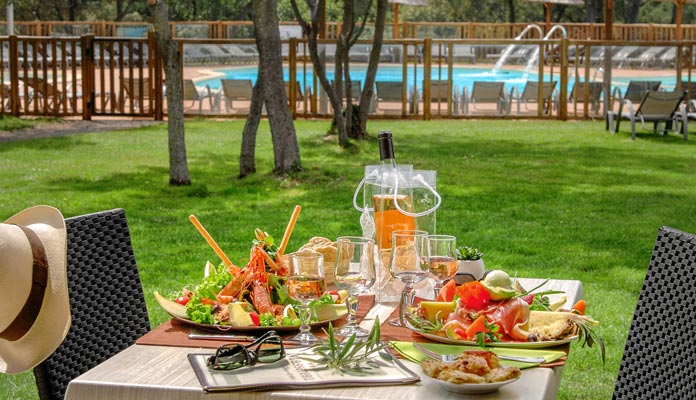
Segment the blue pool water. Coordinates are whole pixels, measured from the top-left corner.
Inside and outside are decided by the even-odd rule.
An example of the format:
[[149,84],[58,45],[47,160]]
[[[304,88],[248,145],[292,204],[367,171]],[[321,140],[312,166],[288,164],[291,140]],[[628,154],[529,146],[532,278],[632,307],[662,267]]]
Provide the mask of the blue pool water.
[[[537,74],[526,74],[522,71],[512,70],[500,70],[495,73],[488,69],[476,69],[460,67],[454,67],[453,72],[453,83],[460,93],[465,86],[471,91],[474,81],[506,81],[506,90],[510,91],[514,87],[521,91],[528,80],[537,81]],[[221,86],[220,79],[250,79],[255,85],[258,70],[256,66],[222,69],[214,71],[225,75],[217,78],[212,78],[197,82],[198,85],[208,84],[211,89],[217,89]],[[379,66],[377,73],[376,81],[391,81],[402,82],[403,66]],[[405,78],[409,91],[416,85],[421,89],[424,75],[422,66],[416,67],[414,77],[414,66],[408,66]],[[313,70],[308,67],[306,72],[301,68],[297,68],[296,77],[302,88],[313,85]],[[366,73],[366,67],[352,67],[351,72],[351,80],[364,82]],[[664,89],[674,88],[675,76],[646,77],[645,80],[662,80]],[[447,69],[440,70],[433,68],[430,75],[432,80],[447,80]],[[615,85],[626,87],[629,81],[637,78],[613,78]],[[284,80],[289,81],[289,68],[283,67]],[[333,70],[327,70],[327,78],[333,81]],[[571,90],[575,79],[570,78],[568,90]],[[556,73],[552,78],[557,81],[561,78]],[[550,77],[546,76],[544,81],[548,81]]]

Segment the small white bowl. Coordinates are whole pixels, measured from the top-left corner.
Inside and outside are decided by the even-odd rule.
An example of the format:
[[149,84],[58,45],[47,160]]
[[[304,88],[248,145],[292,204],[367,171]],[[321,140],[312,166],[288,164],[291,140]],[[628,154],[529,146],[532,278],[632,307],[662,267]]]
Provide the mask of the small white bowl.
[[447,391],[456,393],[471,394],[478,394],[491,393],[496,391],[501,387],[510,383],[517,381],[519,377],[500,382],[475,384],[476,383],[465,383],[457,384],[448,382],[433,378],[423,374],[422,377],[426,384],[435,384]]

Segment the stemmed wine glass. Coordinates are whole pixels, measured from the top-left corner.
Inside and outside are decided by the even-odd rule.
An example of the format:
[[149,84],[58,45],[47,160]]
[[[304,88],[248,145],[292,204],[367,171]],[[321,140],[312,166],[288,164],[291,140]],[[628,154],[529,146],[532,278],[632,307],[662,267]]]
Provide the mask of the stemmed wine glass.
[[324,259],[322,253],[308,252],[290,254],[291,261],[290,274],[287,284],[288,293],[290,297],[301,303],[300,317],[301,321],[300,333],[291,338],[306,346],[321,340],[311,333],[309,323],[311,313],[308,306],[310,302],[321,297],[325,291]]
[[429,257],[428,234],[426,231],[416,230],[396,230],[392,232],[392,248],[390,262],[390,271],[392,276],[404,283],[401,299],[399,306],[399,317],[389,321],[390,324],[396,326],[406,326],[403,322],[404,312],[409,312],[413,306],[413,301],[415,294],[414,285],[426,279],[429,273]]
[[445,282],[455,276],[458,268],[456,254],[456,237],[449,235],[428,235],[429,255],[429,263],[431,276],[436,282],[434,286],[434,293],[436,299]]
[[347,290],[350,296],[347,300],[348,314],[346,324],[337,331],[338,336],[348,337],[354,334],[357,337],[365,337],[369,335],[368,331],[358,327],[356,313],[359,301],[357,296],[371,288],[375,282],[376,276],[374,255],[375,247],[374,241],[368,238],[351,236],[343,236],[336,239],[337,251],[334,273],[336,284],[339,288]]

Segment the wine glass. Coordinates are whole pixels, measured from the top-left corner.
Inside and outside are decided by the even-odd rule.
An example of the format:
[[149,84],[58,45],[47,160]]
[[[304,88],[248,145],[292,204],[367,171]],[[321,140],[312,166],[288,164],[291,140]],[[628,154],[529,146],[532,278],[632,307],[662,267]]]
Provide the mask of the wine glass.
[[426,231],[416,230],[396,230],[392,232],[392,251],[390,261],[390,271],[393,277],[398,279],[405,285],[402,292],[401,300],[399,306],[399,318],[392,319],[388,322],[394,326],[405,326],[403,319],[404,312],[410,312],[413,305],[413,299],[415,295],[414,284],[423,281],[428,277],[429,271],[429,257],[428,234]]
[[456,254],[456,237],[449,235],[428,235],[429,255],[429,263],[431,276],[436,282],[434,286],[434,294],[436,299],[446,280],[453,278],[456,273],[458,268]]
[[337,251],[334,274],[337,287],[348,291],[349,297],[346,302],[348,313],[346,324],[337,331],[338,336],[348,337],[354,334],[357,337],[365,337],[369,335],[368,331],[358,326],[356,313],[359,301],[357,296],[371,288],[375,282],[376,276],[374,255],[375,247],[374,241],[368,238],[351,236],[343,236],[336,239]]
[[291,264],[290,267],[290,275],[287,282],[288,295],[301,303],[300,316],[301,322],[300,333],[291,338],[305,346],[310,345],[320,340],[320,339],[310,332],[309,322],[311,313],[308,306],[310,302],[321,297],[325,290],[324,259],[321,253],[310,252],[290,253]]

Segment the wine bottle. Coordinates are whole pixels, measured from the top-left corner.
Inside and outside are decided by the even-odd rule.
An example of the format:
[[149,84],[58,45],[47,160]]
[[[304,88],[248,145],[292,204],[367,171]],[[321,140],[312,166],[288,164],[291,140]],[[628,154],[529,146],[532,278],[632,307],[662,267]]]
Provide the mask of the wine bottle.
[[379,153],[381,163],[380,180],[380,192],[373,195],[374,216],[377,246],[381,249],[391,249],[391,235],[394,230],[415,229],[415,219],[411,216],[406,215],[399,211],[399,208],[408,212],[412,212],[412,198],[406,190],[408,185],[406,179],[400,171],[395,160],[391,131],[380,131],[378,135]]

